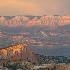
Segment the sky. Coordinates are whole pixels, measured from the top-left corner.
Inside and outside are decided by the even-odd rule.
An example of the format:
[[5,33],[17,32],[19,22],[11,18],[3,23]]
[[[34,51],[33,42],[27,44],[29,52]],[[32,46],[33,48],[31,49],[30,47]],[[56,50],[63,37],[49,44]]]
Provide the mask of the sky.
[[22,15],[34,15],[38,16],[43,15],[70,15],[70,0],[0,0],[0,16],[9,16]]

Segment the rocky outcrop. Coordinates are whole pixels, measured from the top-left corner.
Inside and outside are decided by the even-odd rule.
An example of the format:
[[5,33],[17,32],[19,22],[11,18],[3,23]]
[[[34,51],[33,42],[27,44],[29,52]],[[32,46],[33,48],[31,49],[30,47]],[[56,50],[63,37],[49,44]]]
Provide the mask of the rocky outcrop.
[[0,59],[3,60],[4,59],[12,61],[20,60],[24,60],[34,62],[35,61],[36,63],[38,59],[37,58],[38,56],[33,52],[32,51],[26,44],[20,44],[18,45],[17,45],[5,48],[0,49]]

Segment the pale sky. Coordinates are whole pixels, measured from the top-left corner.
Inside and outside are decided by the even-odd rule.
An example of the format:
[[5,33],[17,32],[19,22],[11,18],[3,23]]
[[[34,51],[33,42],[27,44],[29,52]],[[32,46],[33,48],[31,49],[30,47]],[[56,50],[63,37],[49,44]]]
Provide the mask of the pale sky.
[[70,15],[70,0],[0,0],[0,16],[9,16],[12,15],[10,16],[19,15]]

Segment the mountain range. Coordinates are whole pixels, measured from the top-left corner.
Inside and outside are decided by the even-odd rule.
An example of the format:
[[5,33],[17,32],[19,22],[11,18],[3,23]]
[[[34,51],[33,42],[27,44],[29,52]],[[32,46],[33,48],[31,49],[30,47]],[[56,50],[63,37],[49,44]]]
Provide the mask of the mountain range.
[[70,50],[70,16],[60,16],[56,15],[52,16],[48,16],[44,15],[45,16],[0,16],[0,48],[8,47],[9,45],[9,47],[14,45],[21,44],[25,43],[29,45],[28,46],[32,49],[37,53],[39,53],[44,55],[53,56],[51,55],[57,56],[57,55],[69,57],[70,59],[70,55],[69,52],[70,54],[69,48]]
[[17,27],[21,26],[26,27],[37,26],[41,26],[54,27],[63,26],[69,24],[70,24],[70,16],[56,16],[58,15],[54,16],[49,16],[43,15],[45,16],[0,16],[0,25],[2,26],[13,27]]

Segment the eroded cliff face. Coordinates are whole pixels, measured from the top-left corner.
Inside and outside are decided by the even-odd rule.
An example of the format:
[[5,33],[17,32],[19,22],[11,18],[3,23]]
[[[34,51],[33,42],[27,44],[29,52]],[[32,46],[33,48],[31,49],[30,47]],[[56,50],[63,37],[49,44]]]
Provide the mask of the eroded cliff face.
[[[0,17],[0,25],[2,26],[15,27],[23,26],[24,27],[29,27],[38,25],[39,26],[44,26],[53,27],[51,26],[55,27],[58,26],[62,26],[70,24],[70,16],[45,16],[47,15],[43,16],[39,17],[41,18],[35,17],[31,19],[29,17],[23,16],[15,16],[12,18],[8,20],[5,18],[11,18],[9,16],[5,17],[5,16]],[[30,15],[30,17],[31,17],[31,16]]]
[[32,51],[26,44],[21,44],[13,46],[6,48],[4,48],[0,50],[0,59],[6,59],[11,61],[16,60],[22,60],[33,61],[37,61],[37,55],[34,53]]

